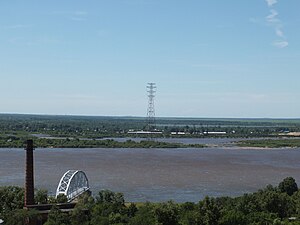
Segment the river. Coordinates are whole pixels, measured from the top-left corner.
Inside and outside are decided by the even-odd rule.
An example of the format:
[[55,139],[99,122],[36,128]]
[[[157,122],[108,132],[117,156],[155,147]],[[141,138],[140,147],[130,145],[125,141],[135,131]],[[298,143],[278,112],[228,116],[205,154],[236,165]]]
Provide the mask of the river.
[[[54,194],[61,176],[69,169],[83,170],[88,177],[93,194],[97,194],[98,190],[105,189],[124,193],[126,201],[162,201],[173,200],[179,202],[191,201],[196,202],[206,196],[236,196],[255,191],[269,184],[276,185],[285,177],[292,176],[300,183],[300,149],[250,149],[234,147],[214,147],[199,149],[83,149],[38,149],[34,150],[35,164],[35,187],[48,189],[50,193]],[[7,185],[24,185],[25,152],[23,149],[8,149],[2,148],[0,152],[0,186]]]

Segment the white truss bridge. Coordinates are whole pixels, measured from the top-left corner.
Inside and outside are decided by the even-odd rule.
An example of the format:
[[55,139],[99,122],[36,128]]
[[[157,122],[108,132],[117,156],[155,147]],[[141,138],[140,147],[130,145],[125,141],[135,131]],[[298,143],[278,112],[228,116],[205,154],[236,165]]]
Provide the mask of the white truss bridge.
[[87,177],[83,171],[77,170],[68,170],[62,177],[57,188],[56,194],[56,198],[59,194],[63,194],[67,196],[68,202],[70,202],[85,192],[89,190],[89,183]]

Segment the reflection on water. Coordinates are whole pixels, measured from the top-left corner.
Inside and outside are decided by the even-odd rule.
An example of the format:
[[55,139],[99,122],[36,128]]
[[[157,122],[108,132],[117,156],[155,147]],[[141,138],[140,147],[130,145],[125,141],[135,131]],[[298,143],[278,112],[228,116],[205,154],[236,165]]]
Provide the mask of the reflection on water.
[[[45,188],[54,193],[60,178],[66,170],[73,169],[84,170],[88,177],[94,194],[101,189],[108,189],[124,193],[127,201],[164,201],[172,199],[179,202],[188,201],[198,201],[206,195],[213,196],[223,196],[227,195],[234,196],[240,195],[246,192],[251,192],[270,184],[277,185],[284,177],[291,176],[300,182],[300,149],[261,150],[218,148],[205,148],[203,149],[36,149],[35,154],[35,183],[37,188]],[[23,185],[24,181],[25,153],[24,149],[0,149],[0,185]]]

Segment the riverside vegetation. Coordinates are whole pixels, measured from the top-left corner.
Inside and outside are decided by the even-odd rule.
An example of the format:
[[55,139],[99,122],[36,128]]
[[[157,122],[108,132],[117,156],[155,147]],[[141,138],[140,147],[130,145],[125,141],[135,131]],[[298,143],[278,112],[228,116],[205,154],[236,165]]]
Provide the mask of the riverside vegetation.
[[[87,194],[81,196],[74,210],[68,214],[60,211],[57,207],[53,206],[46,221],[45,225],[121,225],[125,224],[132,225],[300,225],[300,191],[295,181],[292,177],[285,178],[276,188],[270,185],[254,193],[249,193],[239,197],[206,197],[202,200],[198,202],[175,203],[171,201],[160,203],[126,203],[122,193],[115,193],[108,190],[102,190],[94,197]],[[4,225],[15,225],[22,224],[27,217],[39,219],[38,211],[32,210],[23,210],[24,192],[23,188],[10,186],[8,187],[0,187],[0,218],[4,220]],[[66,202],[65,196],[61,196],[57,199],[47,196],[47,191],[43,190],[37,190],[35,194],[35,201],[41,204],[45,203]]]
[[[66,138],[62,139],[55,139],[35,138],[34,141],[35,147],[44,148],[201,148],[206,146],[199,144],[190,144],[172,143],[152,141],[151,140],[145,141],[136,142],[131,140],[128,140],[124,142],[119,142],[111,139],[99,140],[81,140],[77,138],[75,139]],[[18,137],[13,138],[15,139],[9,139],[12,141],[6,141],[6,139],[0,139],[0,147],[5,148],[20,148],[24,147],[24,138]]]
[[[104,138],[127,137],[148,137],[147,135],[128,132],[146,129],[146,122],[145,118],[139,117],[100,117],[78,116],[60,116],[0,114],[0,147],[23,147],[23,142],[28,139],[33,139],[37,147],[77,148],[92,147],[119,148],[159,148],[206,147],[202,145],[188,145],[169,143],[145,141],[141,142],[119,142],[111,140],[98,140]],[[300,147],[300,140],[287,139],[271,140],[265,138],[276,137],[282,137],[289,132],[300,132],[300,120],[294,119],[209,119],[183,118],[157,118],[157,127],[161,132],[161,134],[156,134],[152,136],[161,138],[168,137],[188,137],[192,138],[215,137],[264,137],[264,140],[239,142],[239,146],[262,147]],[[174,136],[171,132],[180,133]],[[212,132],[220,132],[224,133],[215,134]]]
[[254,140],[250,140],[242,141],[238,142],[238,146],[243,147],[252,147],[269,148],[295,148],[300,147],[300,139],[294,139],[288,138],[290,139],[286,139],[280,138],[282,139],[272,139]]

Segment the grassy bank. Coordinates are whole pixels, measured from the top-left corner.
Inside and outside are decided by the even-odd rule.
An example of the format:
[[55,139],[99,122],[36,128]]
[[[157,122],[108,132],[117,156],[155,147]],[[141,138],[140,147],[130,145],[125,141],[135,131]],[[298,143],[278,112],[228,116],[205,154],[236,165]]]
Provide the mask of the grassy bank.
[[[113,140],[109,139],[103,140],[91,140],[69,139],[70,138],[62,139],[54,139],[38,138],[34,138],[34,146],[38,148],[202,148],[206,145],[196,144],[169,143],[164,142],[150,141],[152,140],[147,141],[143,141],[137,142],[130,140],[124,142],[120,142]],[[24,148],[24,141],[27,139],[23,137],[23,138],[8,139],[6,138],[0,138],[0,148]]]
[[241,141],[236,144],[240,147],[251,147],[270,148],[295,148],[300,147],[300,139],[264,139],[262,140],[251,140]]

